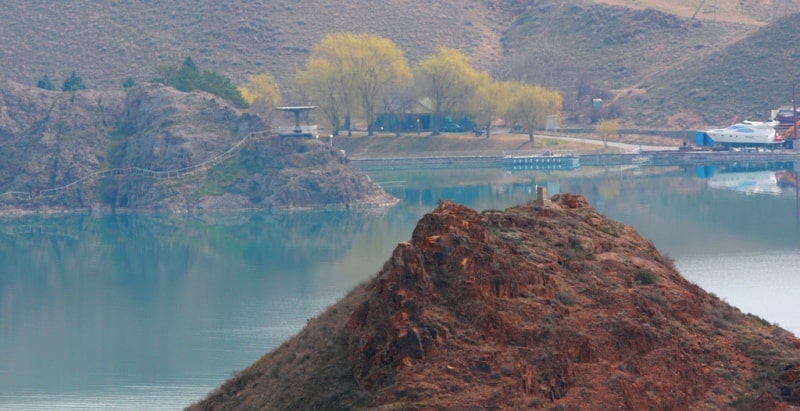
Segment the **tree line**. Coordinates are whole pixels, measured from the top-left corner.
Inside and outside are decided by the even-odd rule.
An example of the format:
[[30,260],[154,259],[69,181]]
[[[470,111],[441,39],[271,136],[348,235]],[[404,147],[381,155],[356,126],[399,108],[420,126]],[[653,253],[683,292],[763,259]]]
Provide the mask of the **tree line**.
[[431,114],[433,134],[438,134],[443,118],[449,115],[467,116],[482,126],[488,136],[493,119],[504,118],[507,124],[516,124],[533,138],[533,130],[544,126],[546,115],[558,115],[563,101],[559,92],[523,82],[497,81],[489,73],[472,68],[466,55],[452,48],[441,47],[437,53],[421,61],[413,67],[409,66],[401,49],[390,40],[369,34],[336,33],[327,35],[313,47],[305,66],[297,71],[295,81],[307,101],[319,107],[336,136],[343,128],[350,132],[354,116],[366,121],[369,135],[373,135],[377,113],[407,113],[423,100]]
[[[62,82],[61,90],[67,92],[81,90],[85,89],[86,87],[82,79],[76,72],[72,72],[70,76]],[[37,87],[42,89],[54,91],[57,90],[54,84],[50,78],[46,75],[41,79],[37,82]]]
[[[74,70],[69,77],[63,81],[60,91],[69,92],[86,89],[86,86],[81,76],[79,76]],[[38,88],[53,91],[58,90],[53,82],[48,75],[44,75],[41,79],[38,80],[36,85]],[[135,80],[132,78],[128,78],[121,84],[125,88],[132,88],[135,84]]]
[[[244,88],[237,88],[229,77],[209,70],[200,71],[191,57],[187,57],[181,66],[167,65],[161,65],[156,68],[158,76],[155,80],[170,86],[180,91],[189,92],[196,90],[202,90],[229,100],[237,108],[249,108],[253,98],[253,93],[264,92],[257,86],[251,86],[254,91],[250,92]],[[71,76],[63,81],[61,90],[66,92],[87,89],[82,79],[76,72],[72,72]],[[54,91],[58,90],[48,75],[44,75],[37,83],[38,88]],[[121,84],[125,88],[130,88],[136,85],[134,78],[128,78]],[[267,76],[268,81],[274,82],[271,77]],[[264,75],[255,77],[262,80]]]
[[200,71],[190,57],[187,57],[181,67],[164,65],[158,66],[157,71],[161,77],[158,80],[181,91],[188,92],[196,90],[202,90],[217,95],[230,101],[235,107],[244,109],[249,107],[249,103],[245,99],[229,77],[209,70]]
[[[525,131],[532,142],[534,130],[543,127],[548,115],[559,115],[562,105],[560,92],[520,81],[497,81],[489,73],[472,68],[466,55],[455,49],[443,47],[435,54],[411,67],[405,58],[403,51],[389,39],[367,34],[334,33],[327,35],[313,47],[310,55],[304,66],[297,70],[294,78],[297,94],[294,98],[304,103],[317,106],[335,135],[344,130],[351,136],[354,119],[366,122],[368,135],[375,135],[377,115],[381,113],[397,117],[414,112],[416,105],[423,104],[432,121],[428,126],[434,135],[439,134],[444,117],[470,117],[489,136],[491,123],[498,118]],[[280,103],[281,93],[274,79],[267,72],[248,77],[248,83],[238,89],[245,99],[265,112]],[[396,121],[394,132],[400,133],[401,124]]]
[[[374,135],[378,113],[399,115],[415,112],[428,112],[431,120],[429,127],[434,135],[439,133],[445,116],[469,117],[489,135],[491,123],[498,118],[527,132],[532,142],[534,130],[543,127],[548,115],[559,115],[562,105],[562,97],[558,91],[520,81],[498,81],[487,72],[473,68],[466,55],[455,49],[441,46],[437,53],[410,67],[401,48],[388,39],[369,34],[333,33],[327,35],[314,45],[307,62],[295,72],[296,99],[317,106],[336,136],[345,129],[350,136],[355,118],[366,122],[368,135]],[[274,78],[268,72],[249,76],[245,85],[236,88],[230,78],[209,70],[200,71],[189,56],[181,66],[157,66],[158,80],[181,91],[203,90],[227,99],[239,108],[247,108],[267,115],[281,102],[281,92]],[[62,85],[63,92],[85,89],[82,79],[74,72]],[[37,84],[40,88],[56,90],[51,80],[46,76]],[[136,83],[129,78],[122,86],[131,87]],[[395,132],[400,133],[400,123],[395,123]],[[416,105],[425,105],[423,110]]]

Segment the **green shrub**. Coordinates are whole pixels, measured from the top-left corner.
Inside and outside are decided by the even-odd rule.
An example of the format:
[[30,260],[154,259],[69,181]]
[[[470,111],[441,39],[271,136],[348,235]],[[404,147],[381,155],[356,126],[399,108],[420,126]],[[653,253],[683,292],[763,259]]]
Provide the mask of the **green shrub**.
[[557,294],[556,299],[560,302],[565,305],[571,306],[575,304],[577,301],[577,297],[570,291],[565,291]]
[[642,285],[654,285],[657,281],[657,276],[649,270],[645,269],[640,269],[636,271],[635,279],[636,283]]

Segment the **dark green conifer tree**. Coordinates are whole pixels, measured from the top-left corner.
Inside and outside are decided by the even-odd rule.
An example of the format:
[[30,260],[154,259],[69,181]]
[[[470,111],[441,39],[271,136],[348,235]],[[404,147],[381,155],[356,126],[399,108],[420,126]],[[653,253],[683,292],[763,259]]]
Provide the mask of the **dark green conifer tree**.
[[42,89],[54,91],[57,90],[55,86],[46,74],[44,77],[37,82],[37,87]]
[[76,72],[72,72],[71,76],[67,79],[66,79],[62,85],[62,91],[68,92],[73,91],[87,89],[81,77],[76,74]]
[[187,57],[181,67],[171,66],[159,66],[157,70],[161,77],[160,79],[164,84],[169,85],[180,91],[189,92],[195,90],[200,90],[208,92],[229,100],[238,108],[247,108],[249,105],[240,92],[233,84],[230,78],[212,71],[205,70],[201,73],[191,58]]

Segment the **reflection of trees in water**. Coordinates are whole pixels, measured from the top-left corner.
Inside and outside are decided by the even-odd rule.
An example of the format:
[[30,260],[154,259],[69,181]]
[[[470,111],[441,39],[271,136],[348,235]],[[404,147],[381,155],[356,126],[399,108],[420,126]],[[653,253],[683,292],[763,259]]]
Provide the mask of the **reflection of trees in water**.
[[611,200],[618,198],[620,196],[621,188],[621,184],[619,180],[615,178],[607,178],[599,182],[598,187],[598,192],[604,199]]
[[476,208],[481,212],[481,209],[498,207],[502,208],[534,200],[537,186],[535,178],[525,181],[499,182],[448,187],[420,188],[405,188],[400,192],[389,192],[408,204],[412,204],[426,208],[426,212],[435,208],[439,201],[444,200],[452,201]]
[[385,209],[365,210],[337,210],[284,213],[222,214],[199,218],[182,215],[166,215],[126,214],[97,216],[83,215],[55,216],[35,216],[4,221],[0,233],[1,254],[34,247],[43,259],[58,259],[65,253],[82,256],[84,262],[100,259],[114,265],[113,270],[118,273],[154,273],[184,272],[192,258],[216,258],[228,261],[276,267],[310,264],[321,259],[335,258],[349,251],[352,246],[353,238],[363,232],[366,226],[381,219]]
[[[38,276],[56,283],[69,272],[64,266],[80,253],[80,247],[83,237],[82,230],[87,220],[85,215],[69,215],[60,217],[42,216],[27,216],[0,220],[0,259],[3,263],[3,269],[0,273],[0,282],[7,281],[12,282],[16,277],[25,280],[35,280]],[[27,263],[19,263],[23,261],[29,261],[43,269],[27,270]],[[48,267],[54,259],[65,262],[58,266]]]
[[76,240],[79,238],[73,230],[65,230],[61,227],[57,226],[50,226],[35,222],[22,222],[18,223],[3,223],[3,227],[0,231],[0,238],[8,237],[7,240],[17,239],[23,241],[32,237],[46,236],[53,237],[63,237],[66,239]]
[[353,239],[365,230],[368,225],[380,220],[385,212],[381,209],[352,211],[344,210],[309,211],[273,214],[252,214],[245,224],[227,225],[203,225],[196,228],[205,230],[210,248],[224,250],[228,254],[237,255],[249,262],[269,262],[280,266],[309,264],[313,261],[333,259],[347,253],[352,247]]

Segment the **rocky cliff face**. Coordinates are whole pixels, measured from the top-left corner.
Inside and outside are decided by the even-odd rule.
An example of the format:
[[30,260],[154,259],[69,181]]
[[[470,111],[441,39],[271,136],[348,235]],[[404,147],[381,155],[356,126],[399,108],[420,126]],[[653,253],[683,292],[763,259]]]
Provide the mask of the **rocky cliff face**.
[[183,93],[161,85],[145,84],[127,90],[107,91],[51,92],[4,81],[0,86],[0,185],[0,212],[72,211],[94,209],[126,209],[176,212],[257,209],[310,208],[330,206],[363,206],[392,204],[395,200],[363,174],[352,169],[337,151],[316,140],[305,140],[254,133],[266,130],[267,126],[259,117],[236,109],[220,98],[203,92]]
[[605,218],[579,197],[566,194],[501,211],[478,212],[446,201],[420,220],[409,242],[400,244],[378,275],[310,322],[302,332],[237,375],[191,409],[378,409],[386,410],[545,409],[798,409],[800,405],[800,339],[754,316],[744,314],[684,279],[666,258],[630,227]]

